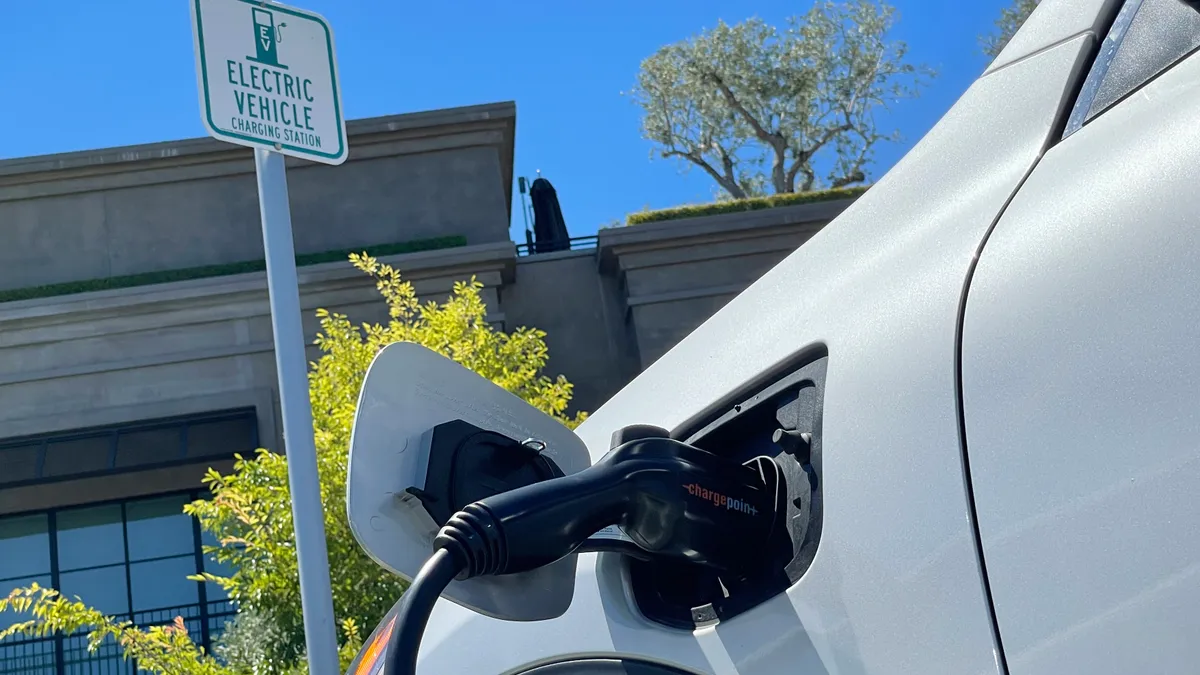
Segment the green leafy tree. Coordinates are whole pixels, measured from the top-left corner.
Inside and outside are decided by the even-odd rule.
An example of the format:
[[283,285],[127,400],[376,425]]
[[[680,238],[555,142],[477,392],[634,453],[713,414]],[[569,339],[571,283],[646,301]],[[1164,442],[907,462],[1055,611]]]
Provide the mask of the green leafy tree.
[[995,28],[993,33],[981,38],[981,45],[985,54],[992,58],[997,57],[1011,39],[1038,5],[1039,0],[1014,0],[1012,5],[1003,9],[999,17],[995,22]]
[[[412,287],[395,269],[367,256],[351,255],[353,265],[372,276],[390,311],[388,323],[355,325],[344,315],[318,309],[320,328],[316,341],[322,355],[310,368],[309,381],[335,613],[340,621],[340,649],[343,671],[361,646],[361,627],[373,628],[404,590],[402,581],[378,567],[358,545],[350,530],[344,504],[349,441],[360,387],[371,360],[384,346],[399,341],[417,342],[465,365],[573,428],[586,416],[567,414],[573,386],[562,376],[553,379],[541,373],[549,356],[542,331],[525,327],[506,334],[488,324],[478,281],[457,282],[447,301],[420,303]],[[220,543],[205,552],[234,571],[228,577],[209,574],[197,578],[223,587],[239,610],[212,655],[194,644],[180,620],[170,626],[145,629],[106,616],[75,599],[66,599],[53,590],[34,586],[16,589],[0,602],[0,610],[25,613],[31,617],[0,633],[0,640],[13,635],[38,636],[88,630],[93,648],[111,636],[144,672],[179,675],[291,675],[305,672],[303,625],[286,458],[261,449],[252,457],[238,456],[230,474],[210,470],[204,478],[212,496],[184,507]]]
[[906,43],[887,37],[896,20],[895,9],[876,0],[819,1],[805,14],[789,18],[783,32],[755,17],[730,26],[720,20],[714,29],[663,47],[642,62],[631,96],[642,110],[641,134],[655,145],[653,155],[684,160],[684,167],[699,166],[732,198],[807,191],[825,187],[838,187],[864,182],[874,148],[880,141],[899,140],[898,133],[879,131],[875,114],[902,99],[915,97],[933,71],[908,62]]

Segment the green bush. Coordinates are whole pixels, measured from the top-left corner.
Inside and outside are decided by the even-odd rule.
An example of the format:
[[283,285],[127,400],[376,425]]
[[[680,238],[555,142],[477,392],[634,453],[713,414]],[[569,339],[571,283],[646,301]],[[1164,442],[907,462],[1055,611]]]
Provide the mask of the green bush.
[[[22,300],[149,285],[262,271],[266,269],[265,259],[145,273],[6,290],[0,290],[0,303]],[[365,247],[365,249],[339,250],[300,255],[296,257],[297,267],[346,260],[350,253],[364,250],[369,255],[376,257],[465,246],[467,242],[463,236],[444,237]]]
[[855,198],[863,194],[870,186],[857,186],[808,192],[776,194],[767,196],[694,205],[689,205],[653,211],[648,210],[629,214],[626,219],[626,225],[633,225],[695,217],[775,208],[803,204]]

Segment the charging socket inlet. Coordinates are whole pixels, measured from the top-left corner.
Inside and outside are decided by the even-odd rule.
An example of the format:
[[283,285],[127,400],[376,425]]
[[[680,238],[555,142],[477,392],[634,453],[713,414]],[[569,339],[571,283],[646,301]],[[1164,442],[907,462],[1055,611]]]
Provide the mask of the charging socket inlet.
[[[627,559],[631,589],[639,610],[647,619],[674,628],[690,630],[732,618],[785,591],[801,578],[814,559],[820,538],[822,518],[821,482],[822,412],[828,356],[823,349],[808,351],[711,409],[696,422],[670,433],[672,437],[704,450],[755,467],[768,483],[776,481],[783,487],[779,515],[785,523],[753,573],[731,576],[679,561]],[[636,435],[650,434],[644,427]]]

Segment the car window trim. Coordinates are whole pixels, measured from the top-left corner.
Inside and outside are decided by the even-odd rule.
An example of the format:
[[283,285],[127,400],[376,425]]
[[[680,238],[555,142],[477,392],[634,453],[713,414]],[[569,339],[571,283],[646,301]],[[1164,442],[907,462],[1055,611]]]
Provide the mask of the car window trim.
[[1112,25],[1107,33],[1076,100],[1063,132],[1062,140],[1084,127],[1100,87],[1104,81],[1115,57],[1144,1],[1142,0],[1126,0],[1120,9]]

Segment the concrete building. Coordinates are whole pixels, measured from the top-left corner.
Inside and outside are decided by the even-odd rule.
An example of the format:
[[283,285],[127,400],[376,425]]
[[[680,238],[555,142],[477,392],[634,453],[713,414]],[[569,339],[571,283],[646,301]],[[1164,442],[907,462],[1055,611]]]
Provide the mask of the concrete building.
[[[209,642],[231,610],[216,588],[184,579],[211,564],[198,550],[205,537],[179,506],[198,495],[206,467],[229,468],[234,452],[283,448],[252,154],[248,150],[205,139],[0,161],[0,407],[0,593],[35,580],[139,623],[163,622],[182,614],[199,640]],[[386,321],[386,309],[369,279],[344,261],[347,251],[367,249],[402,271],[424,299],[442,298],[456,281],[474,275],[483,283],[491,321],[507,329],[532,325],[547,331],[552,373],[564,373],[576,386],[575,405],[591,410],[845,208],[850,200],[607,229],[567,251],[527,256],[508,237],[513,198],[514,104],[501,103],[350,122],[351,159],[339,168],[289,161],[289,182],[300,284],[309,342],[315,333],[317,307],[346,313],[355,321]],[[82,636],[0,643],[0,673],[71,673],[84,666],[125,673],[111,644],[88,656]],[[2,614],[0,629],[20,617]]]

